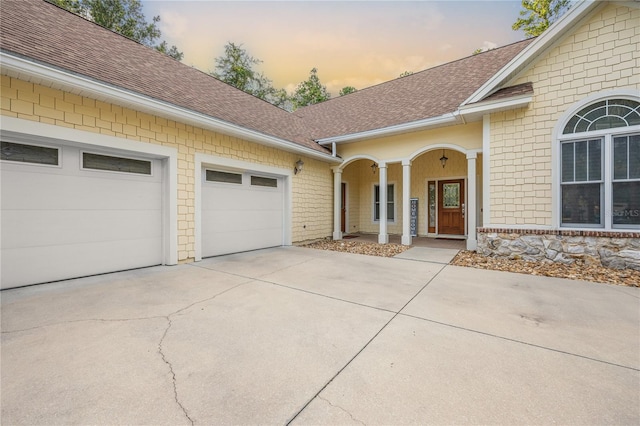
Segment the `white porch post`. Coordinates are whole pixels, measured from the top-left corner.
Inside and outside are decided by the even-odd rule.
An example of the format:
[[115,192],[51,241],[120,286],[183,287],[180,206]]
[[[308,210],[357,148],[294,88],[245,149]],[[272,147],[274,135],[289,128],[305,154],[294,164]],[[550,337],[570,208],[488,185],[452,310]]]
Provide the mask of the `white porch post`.
[[334,223],[333,240],[342,240],[341,223],[341,219],[342,185],[342,179],[341,181],[342,170],[337,167],[333,169],[334,175]]
[[475,250],[477,247],[477,217],[476,213],[477,209],[476,196],[477,191],[476,172],[476,168],[477,152],[472,152],[467,154],[467,162],[468,160],[467,171],[468,174],[467,179],[468,184],[467,193],[467,200],[466,213],[468,230],[467,233],[467,250]]
[[404,245],[412,245],[412,240],[410,228],[410,204],[411,182],[411,162],[408,160],[402,160],[403,172],[403,207],[402,205],[403,231],[401,242]]
[[387,230],[387,167],[386,162],[379,162],[378,166],[379,174],[379,229],[378,242],[381,244],[387,244],[389,241]]

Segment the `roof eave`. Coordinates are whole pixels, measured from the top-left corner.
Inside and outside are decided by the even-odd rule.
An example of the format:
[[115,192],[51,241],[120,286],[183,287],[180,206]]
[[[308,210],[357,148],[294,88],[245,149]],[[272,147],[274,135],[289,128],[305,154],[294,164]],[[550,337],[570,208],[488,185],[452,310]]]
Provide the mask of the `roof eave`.
[[99,81],[4,51],[0,51],[0,63],[2,63],[2,73],[14,77],[36,83],[45,83],[57,88],[76,94],[115,104],[199,127],[205,129],[294,153],[330,162],[340,162],[329,153],[324,153],[275,136],[266,134],[250,129],[195,111],[149,97],[114,86],[109,85]]
[[533,99],[532,93],[527,95],[516,96],[506,99],[482,102],[469,105],[464,105],[459,108],[459,113],[464,117],[466,121],[472,121],[481,118],[483,115],[503,111],[526,107]]
[[537,54],[545,50],[555,43],[559,37],[563,35],[573,27],[573,25],[597,8],[602,7],[605,2],[601,2],[594,0],[583,0],[570,9],[535,40],[518,54],[460,105],[462,106],[478,102],[492,93],[499,88],[499,86],[524,69]]
[[356,142],[363,140],[391,136],[398,134],[418,131],[455,124],[461,122],[456,113],[448,113],[443,115],[407,123],[359,132],[331,137],[315,139],[320,145],[324,145]]

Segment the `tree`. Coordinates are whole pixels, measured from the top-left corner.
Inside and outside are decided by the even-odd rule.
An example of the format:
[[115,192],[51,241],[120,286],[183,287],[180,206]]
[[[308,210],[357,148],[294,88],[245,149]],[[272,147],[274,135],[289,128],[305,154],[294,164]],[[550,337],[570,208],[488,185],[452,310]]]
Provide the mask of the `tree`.
[[147,22],[143,12],[140,0],[48,0],[69,11],[80,15],[104,27],[145,45],[151,47],[178,60],[182,59],[183,55],[174,44],[169,48],[165,40],[158,45],[154,44],[161,36],[161,32],[157,25],[160,20],[160,16],[153,17],[151,22]]
[[413,74],[413,72],[408,70],[403,72],[399,75],[400,78],[408,76]]
[[225,54],[215,59],[216,65],[215,70],[209,73],[224,82],[266,101],[283,108],[287,105],[288,95],[284,89],[277,89],[272,86],[272,81],[261,73],[255,70],[255,67],[264,62],[253,57],[239,44],[228,42],[225,46]]
[[570,0],[522,0],[522,4],[523,10],[520,11],[520,16],[512,26],[513,31],[523,29],[525,34],[529,37],[535,37],[541,34],[567,10],[571,7]]
[[348,94],[356,92],[357,90],[355,87],[351,86],[346,86],[342,88],[339,93],[339,96],[343,96]]
[[183,52],[178,51],[177,46],[173,45],[169,48],[167,43],[168,42],[164,41],[159,45],[155,47],[155,49],[162,53],[163,53],[177,60],[177,61],[181,61],[182,60],[184,55]]
[[293,107],[295,109],[305,106],[322,102],[331,98],[331,94],[327,91],[326,86],[322,85],[318,76],[317,75],[317,69],[313,68],[310,72],[309,78],[298,85],[292,97]]

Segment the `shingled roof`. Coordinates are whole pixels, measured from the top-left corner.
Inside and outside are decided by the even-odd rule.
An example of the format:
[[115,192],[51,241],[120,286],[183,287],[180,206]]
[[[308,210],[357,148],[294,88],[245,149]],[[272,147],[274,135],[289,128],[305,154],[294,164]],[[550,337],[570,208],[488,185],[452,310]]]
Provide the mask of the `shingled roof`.
[[352,134],[403,124],[440,116],[455,112],[461,104],[497,72],[534,40],[529,39],[486,52],[471,56],[355,92],[351,94],[299,109],[293,114],[304,119],[311,132],[314,140]]
[[77,16],[43,0],[3,0],[0,18],[0,49],[4,52],[16,55],[138,94],[185,108],[217,119],[326,153],[326,149],[315,142],[309,137],[301,120],[290,113],[222,82],[196,69],[183,64],[165,55]]
[[[384,128],[436,117],[455,112],[461,104],[530,43],[531,39],[465,58],[298,110],[292,114],[222,82],[205,73],[181,63],[163,54],[95,24],[43,0],[3,0],[0,18],[0,48],[2,52],[120,89],[175,106],[299,146],[326,154],[327,150],[315,141],[320,139]],[[531,91],[531,86],[495,93],[499,98]]]

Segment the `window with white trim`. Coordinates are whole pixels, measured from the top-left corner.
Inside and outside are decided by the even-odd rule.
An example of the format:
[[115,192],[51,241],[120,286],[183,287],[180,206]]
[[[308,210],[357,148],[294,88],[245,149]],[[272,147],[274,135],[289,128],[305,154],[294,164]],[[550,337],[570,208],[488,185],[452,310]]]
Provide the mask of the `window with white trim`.
[[560,225],[564,227],[618,229],[640,229],[640,102],[629,99],[609,99],[593,103],[583,108],[568,120],[560,137]]
[[[395,203],[394,184],[388,184],[387,189],[387,221],[392,223],[395,219]],[[380,188],[378,184],[374,184],[374,221],[380,221]]]

